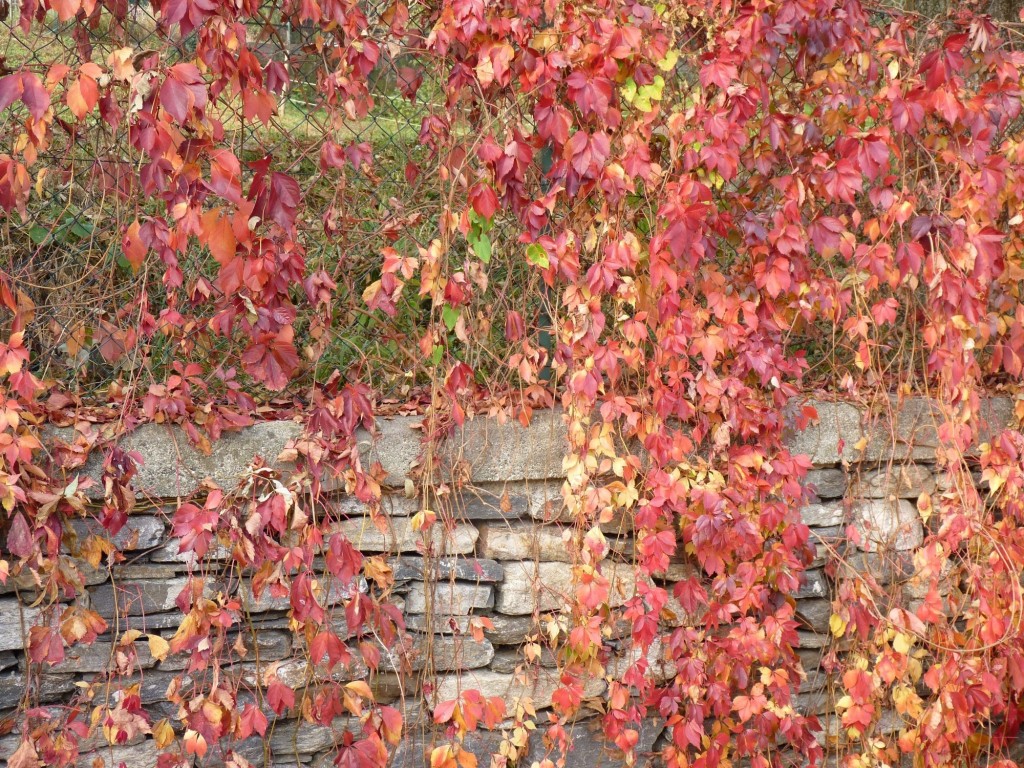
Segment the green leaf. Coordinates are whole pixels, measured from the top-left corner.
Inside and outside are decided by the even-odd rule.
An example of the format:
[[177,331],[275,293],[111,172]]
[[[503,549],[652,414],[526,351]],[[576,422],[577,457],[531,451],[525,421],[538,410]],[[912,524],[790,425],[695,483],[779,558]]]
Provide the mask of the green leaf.
[[50,231],[45,227],[38,225],[33,225],[29,230],[29,235],[33,242],[38,245],[43,243],[49,239]]
[[471,246],[478,257],[486,264],[490,263],[492,252],[492,245],[489,237],[485,234],[481,234],[479,238],[471,241]]
[[628,103],[632,103],[636,96],[637,92],[637,87],[636,83],[632,77],[631,77],[626,80],[620,88],[620,93],[623,99]]
[[439,364],[442,358],[444,350],[442,346],[438,345],[434,345],[432,349],[431,358],[431,363],[435,366]]
[[461,314],[460,310],[454,308],[448,305],[445,305],[442,310],[442,319],[444,323],[449,331],[453,330]]
[[535,243],[528,246],[526,250],[526,257],[529,262],[543,269],[549,268],[549,259],[545,249],[540,245]]
[[492,219],[481,217],[474,209],[469,208],[468,215],[471,226],[470,234],[471,238],[475,235],[483,235],[491,230],[493,223]]

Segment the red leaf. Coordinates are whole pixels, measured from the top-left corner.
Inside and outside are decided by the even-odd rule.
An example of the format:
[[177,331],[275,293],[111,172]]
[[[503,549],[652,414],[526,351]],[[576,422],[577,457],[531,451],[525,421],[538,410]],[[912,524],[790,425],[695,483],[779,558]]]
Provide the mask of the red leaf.
[[272,220],[288,232],[294,228],[297,208],[301,198],[301,191],[297,182],[286,174],[275,172],[271,174],[269,184],[266,184],[266,174],[258,172],[250,190],[250,199],[254,200],[253,213],[262,219]]
[[295,692],[275,677],[269,685],[267,691],[267,701],[275,713],[280,716],[285,710],[294,707],[295,703]]
[[388,706],[380,706],[380,714],[384,738],[393,745],[400,744],[403,726],[403,719],[401,713],[397,710]]
[[28,655],[33,663],[47,663],[54,665],[61,663],[65,656],[63,641],[58,631],[51,627],[41,626],[32,626],[29,631]]
[[208,102],[208,94],[199,70],[194,64],[180,63],[170,68],[159,93],[160,102],[166,112],[180,124],[185,124],[193,110],[202,112]]
[[8,534],[7,542],[8,550],[14,555],[23,559],[29,557],[35,550],[35,539],[22,513],[17,513],[12,520]]
[[22,78],[23,92],[21,98],[34,119],[41,119],[50,105],[50,96],[37,75],[30,72],[22,72]]
[[833,169],[826,171],[823,177],[823,185],[830,199],[850,203],[854,203],[854,195],[862,190],[863,180],[860,171],[849,159],[839,159]]
[[291,326],[287,326],[277,333],[262,333],[243,355],[242,360],[248,373],[274,391],[280,391],[286,387],[291,377],[299,368],[299,357],[293,344],[294,330]]
[[22,76],[16,73],[8,75],[0,79],[0,111],[6,108],[22,97],[24,90]]
[[498,207],[498,199],[496,194],[489,184],[478,183],[469,191],[469,200],[475,212],[484,219],[491,219],[494,215]]
[[408,100],[413,101],[423,81],[423,75],[421,70],[408,67],[400,67],[397,72],[397,85],[401,94]]
[[265,735],[268,724],[268,719],[260,709],[249,702],[245,707],[239,719],[239,730],[238,737],[244,739],[255,733],[261,736]]

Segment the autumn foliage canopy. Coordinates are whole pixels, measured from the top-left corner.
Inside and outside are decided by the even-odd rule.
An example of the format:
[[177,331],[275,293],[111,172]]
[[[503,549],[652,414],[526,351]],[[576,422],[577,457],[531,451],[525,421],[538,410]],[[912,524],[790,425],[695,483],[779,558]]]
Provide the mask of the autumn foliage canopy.
[[[358,661],[372,671],[405,640],[400,612],[386,601],[388,574],[338,532],[322,494],[341,487],[379,514],[380,477],[355,450],[355,430],[372,427],[383,375],[360,357],[333,371],[331,345],[357,318],[369,318],[413,370],[412,396],[424,416],[424,464],[453,427],[480,413],[528,421],[534,408],[561,405],[569,438],[563,499],[575,533],[573,601],[541,639],[556,656],[560,683],[549,712],[513,711],[472,691],[432,709],[449,740],[431,753],[432,768],[473,768],[476,758],[460,745],[475,728],[504,728],[508,739],[494,766],[513,766],[529,730],[546,740],[556,763],[590,678],[609,676],[609,646],[626,644],[633,661],[609,685],[599,713],[606,738],[632,762],[641,720],[659,717],[669,729],[660,757],[670,768],[814,764],[840,738],[843,766],[1000,764],[1024,721],[1024,432],[984,433],[980,397],[994,387],[1014,392],[1024,373],[1024,131],[1021,29],[962,8],[934,21],[853,0],[703,0],[646,4],[629,0],[395,0],[374,6],[349,0],[153,0],[158,46],[100,45],[97,28],[116,38],[138,7],[123,0],[22,0],[18,25],[39,41],[57,24],[73,39],[73,54],[8,63],[0,81],[0,210],[6,238],[37,254],[60,246],[42,212],[67,178],[93,172],[74,160],[76,148],[96,146],[118,171],[103,193],[116,203],[96,247],[113,256],[107,278],[133,289],[63,342],[70,355],[93,345],[110,373],[102,388],[61,387],[40,364],[35,305],[12,256],[1,273],[0,460],[4,555],[0,579],[30,582],[45,609],[27,636],[31,665],[49,665],[113,628],[76,598],[85,585],[77,562],[105,568],[122,557],[112,542],[136,504],[133,460],[113,438],[144,421],[180,424],[200,448],[258,418],[301,417],[307,434],[290,449],[299,469],[284,484],[258,467],[240,488],[211,488],[172,512],[173,535],[200,561],[219,546],[256,592],[290,599],[290,626],[309,666],[328,673],[304,688],[286,683],[271,666],[259,680],[219,675],[241,653],[229,640],[245,626],[238,595],[207,590],[200,569],[177,600],[182,619],[172,639],[124,632],[108,672],[66,706],[35,707],[27,691],[10,768],[75,765],[81,740],[99,735],[112,745],[152,737],[167,768],[215,755],[243,767],[231,744],[267,730],[269,711],[328,725],[342,715],[360,723],[337,742],[339,768],[384,767],[404,728],[398,709],[379,704],[366,680],[334,680],[330,671]],[[913,564],[928,588],[915,605],[893,601],[871,580],[845,581],[833,607],[827,668],[841,684],[831,728],[795,706],[801,680],[793,596],[814,553],[800,516],[808,458],[786,450],[783,431],[816,415],[793,403],[811,391],[856,399],[921,392],[941,403],[941,491],[917,503],[930,531]],[[326,128],[305,161],[241,152],[239,130],[271,130],[296,71],[289,59],[249,46],[254,30],[272,22],[303,30],[320,61],[312,107]],[[379,78],[390,76],[419,121],[415,155],[400,159],[401,182],[384,221],[358,208],[357,184],[378,184],[382,157],[361,128],[390,104],[374,98]],[[158,657],[186,652],[189,666],[167,695],[174,717],[149,712],[129,681],[139,646]],[[635,595],[615,608],[603,566],[611,555],[601,526],[622,513],[636,526]],[[341,626],[324,613],[320,563],[347,592]],[[70,542],[68,520],[95,516],[108,534]],[[103,459],[102,488],[75,479],[89,455]],[[414,519],[423,531],[452,521],[427,509]],[[672,662],[674,675],[655,675],[651,648]],[[52,443],[46,423],[74,427],[74,437]],[[666,586],[666,570],[686,566],[689,575]],[[894,711],[903,727],[879,726]]]

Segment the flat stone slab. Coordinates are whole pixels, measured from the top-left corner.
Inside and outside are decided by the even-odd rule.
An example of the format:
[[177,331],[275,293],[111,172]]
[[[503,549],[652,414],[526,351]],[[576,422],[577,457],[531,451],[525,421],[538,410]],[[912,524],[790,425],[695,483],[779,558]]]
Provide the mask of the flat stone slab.
[[[436,692],[438,703],[457,698],[461,691],[477,690],[485,697],[497,696],[505,701],[507,713],[514,713],[518,703],[529,698],[537,709],[550,707],[555,690],[560,686],[559,676],[556,670],[541,667],[531,671],[536,673],[535,679],[523,683],[515,674],[494,672],[490,670],[475,670],[466,672],[461,675],[443,676],[438,678]],[[601,695],[605,689],[604,679],[590,678],[584,685],[584,697],[593,697]]]
[[896,551],[903,551],[915,549],[923,543],[923,522],[915,506],[907,500],[868,499],[855,504],[853,510],[853,524],[860,536],[859,548],[868,552],[876,552],[891,548]]
[[804,485],[811,487],[814,491],[817,499],[822,500],[842,498],[846,494],[849,480],[845,471],[837,468],[827,468],[823,469],[813,469],[808,471],[804,479]]
[[[479,585],[456,582],[452,582],[433,584],[432,599],[432,612],[435,616],[442,615],[464,616],[475,610],[488,609],[494,607],[494,589],[488,585]],[[406,611],[411,614],[424,614],[427,609],[428,597],[424,583],[416,583],[410,589],[406,599]]]
[[[15,650],[22,650],[26,641],[29,628],[38,622],[41,612],[38,608],[31,608],[23,605],[16,598],[0,598],[0,651]],[[24,625],[25,637],[21,634]]]
[[[794,414],[800,405],[811,405],[818,411],[818,422],[801,431],[791,422],[785,439],[791,453],[807,455],[813,464],[822,467],[848,462],[917,461],[933,461],[940,446],[939,429],[944,419],[935,401],[920,397],[907,397],[900,401],[891,397],[885,411],[874,415],[867,414],[852,403],[808,400],[794,400],[790,409]],[[995,396],[983,400],[978,418],[982,441],[1011,424],[1014,403],[1009,397]]]
[[[504,574],[503,566],[494,560],[469,556],[452,556],[433,559],[432,567],[433,577],[438,580],[458,579],[463,581],[492,583],[501,581]],[[407,555],[388,559],[396,581],[423,581],[427,562],[425,558]]]
[[[166,528],[163,519],[149,515],[133,515],[112,539],[113,544],[121,551],[145,550],[159,545],[165,540]],[[96,535],[102,539],[111,538],[97,519],[89,519],[72,519],[69,525],[82,542],[90,535]]]
[[147,581],[139,580],[114,585],[110,583],[102,584],[90,591],[91,608],[103,616],[113,616],[119,613],[135,616],[177,610],[175,600],[189,581],[185,576],[177,578]]
[[[289,421],[264,421],[236,432],[227,432],[213,444],[209,456],[203,453],[190,443],[181,427],[151,423],[143,424],[120,440],[119,447],[124,451],[136,454],[141,458],[134,484],[138,497],[173,498],[187,497],[195,492],[204,478],[209,478],[221,488],[234,489],[256,456],[260,456],[269,464],[274,465],[288,441],[302,435],[302,425]],[[82,467],[81,474],[98,482],[88,491],[93,497],[102,496],[101,478],[103,456],[98,452]],[[68,430],[54,430],[55,437],[69,436]],[[279,464],[280,468],[287,469],[289,465]]]
[[533,522],[515,522],[511,523],[495,522],[480,524],[480,551],[483,556],[497,560],[539,560],[545,562],[571,562],[571,550],[563,536],[563,529],[557,525],[545,525]]
[[915,499],[923,493],[932,493],[936,486],[935,476],[931,468],[918,464],[895,464],[881,469],[863,471],[854,486],[853,497],[877,499],[892,498]]
[[[532,634],[539,629],[531,616],[508,616],[496,614],[487,617],[491,622],[493,629],[484,629],[485,637],[495,646],[521,645],[528,635]],[[435,615],[430,622],[424,614],[410,614],[405,617],[407,629],[412,632],[431,632],[441,634],[454,634],[469,635],[471,632],[470,617],[465,615]]]
[[430,546],[435,554],[453,555],[473,553],[480,532],[470,523],[456,523],[451,530],[446,530],[440,521],[433,523],[428,534],[414,529],[411,518],[401,517],[387,520],[387,530],[382,532],[369,518],[353,518],[337,524],[335,530],[345,535],[358,550],[365,552],[419,552]]

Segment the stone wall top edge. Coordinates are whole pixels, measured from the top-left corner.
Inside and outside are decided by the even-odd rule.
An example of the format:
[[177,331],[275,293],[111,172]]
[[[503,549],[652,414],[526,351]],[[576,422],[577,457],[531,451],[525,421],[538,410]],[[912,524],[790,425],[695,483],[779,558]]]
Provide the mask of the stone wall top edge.
[[[886,460],[934,461],[940,419],[935,402],[919,396],[892,402],[891,411],[871,413],[849,401],[801,397],[791,402],[786,439],[792,452],[808,455],[814,466],[826,467],[844,463],[868,463]],[[256,455],[287,470],[277,459],[288,443],[302,435],[302,425],[294,421],[262,421],[239,431],[225,434],[206,455],[191,445],[181,427],[149,423],[122,437],[120,446],[142,457],[136,484],[142,497],[175,499],[193,494],[207,477],[222,487],[233,487]],[[458,465],[473,484],[554,480],[563,477],[562,460],[566,447],[562,411],[535,411],[530,427],[486,417],[470,418],[439,451],[446,466]],[[356,436],[364,463],[379,462],[387,477],[386,486],[400,489],[417,470],[421,452],[421,416],[379,417],[375,436],[362,429]],[[1014,401],[1006,395],[986,398],[981,416],[989,433],[1011,423]],[[810,404],[817,412],[818,420],[801,431],[794,426],[797,407]],[[102,470],[100,457],[91,457],[80,473],[98,480]],[[55,439],[67,439],[71,432],[66,427],[48,430]]]

